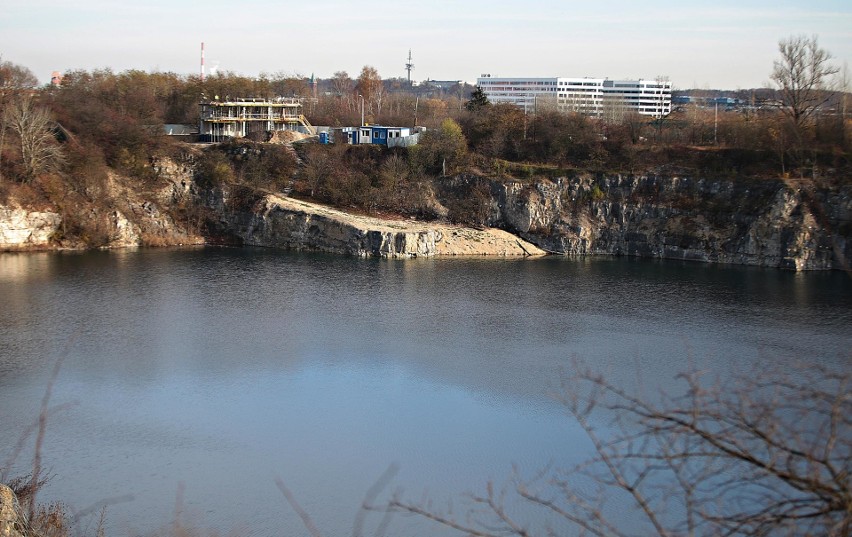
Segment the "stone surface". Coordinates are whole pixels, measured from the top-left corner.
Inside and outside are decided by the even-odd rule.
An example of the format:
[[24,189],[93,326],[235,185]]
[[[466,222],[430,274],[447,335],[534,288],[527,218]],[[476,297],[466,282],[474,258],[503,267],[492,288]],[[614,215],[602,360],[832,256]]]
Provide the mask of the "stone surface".
[[0,537],[24,537],[23,530],[26,526],[21,519],[21,510],[13,490],[4,484],[0,484]]
[[[199,244],[206,240],[241,242],[248,245],[319,250],[358,256],[409,257],[444,255],[488,255],[511,256],[538,255],[544,252],[569,255],[622,255],[776,267],[797,270],[849,269],[852,264],[852,185],[847,181],[796,180],[775,178],[723,180],[672,176],[604,174],[581,174],[549,180],[506,182],[470,175],[439,179],[440,185],[486,185],[492,196],[486,202],[489,228],[475,229],[405,220],[387,220],[352,214],[289,198],[267,195],[255,203],[236,203],[225,189],[201,189],[194,181],[192,155],[179,160],[163,159],[154,164],[159,179],[157,190],[147,191],[131,178],[111,174],[106,181],[107,207],[79,214],[101,231],[98,247]],[[60,214],[46,210],[26,210],[11,203],[0,207],[0,250],[87,247],[67,240],[53,241],[62,225]],[[429,199],[437,214],[448,213],[438,196]],[[210,218],[219,222],[217,230],[204,227]]]
[[852,243],[849,239],[852,217],[852,185],[822,186],[813,181],[770,179],[726,181],[671,177],[607,175],[603,176],[580,176],[536,183],[492,183],[492,192],[496,201],[490,223],[507,229],[550,252],[573,255],[624,255],[774,267],[799,270],[849,269],[852,259]]
[[47,211],[29,211],[19,207],[9,206],[0,206],[0,249],[10,250],[17,249],[27,249],[44,247],[49,245],[52,237],[61,223],[61,218],[59,214]]
[[431,224],[410,220],[389,220],[350,214],[328,207],[289,198],[270,195],[264,198],[249,215],[238,215],[233,230],[247,245],[315,250],[359,256],[394,257],[417,257],[462,255],[483,256],[520,256],[543,255],[544,251],[510,233],[497,229],[474,229],[448,225]]

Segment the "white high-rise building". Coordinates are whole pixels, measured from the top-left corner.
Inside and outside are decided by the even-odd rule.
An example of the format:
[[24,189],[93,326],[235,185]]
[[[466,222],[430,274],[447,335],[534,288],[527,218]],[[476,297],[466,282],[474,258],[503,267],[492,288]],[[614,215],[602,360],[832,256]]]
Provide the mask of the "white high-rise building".
[[487,74],[477,78],[477,84],[492,103],[507,103],[514,104],[530,112],[545,108],[568,112],[576,112],[592,116],[617,119],[627,111],[658,118],[663,117],[671,112],[671,82],[663,79],[645,80],[612,80],[604,78],[514,78],[493,77]]

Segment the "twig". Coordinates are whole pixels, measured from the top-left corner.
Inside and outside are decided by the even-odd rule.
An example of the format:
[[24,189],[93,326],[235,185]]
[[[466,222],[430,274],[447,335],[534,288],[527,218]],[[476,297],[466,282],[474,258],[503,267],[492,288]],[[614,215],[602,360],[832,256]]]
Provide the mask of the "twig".
[[34,517],[37,492],[41,470],[42,447],[46,431],[47,419],[49,412],[49,403],[55,382],[58,377],[63,362],[69,353],[71,346],[76,338],[75,334],[68,341],[56,361],[46,387],[42,402],[38,420],[38,431],[35,444],[33,462],[33,469],[30,484],[31,490],[31,494],[28,499],[28,504],[27,513],[30,520]]
[[283,481],[279,476],[274,480],[277,486],[284,496],[287,501],[296,513],[298,514],[306,528],[313,537],[322,537],[321,533],[314,523],[309,514],[300,506],[291,492],[285,485]]
[[[393,478],[399,470],[399,466],[393,462],[385,471],[374,484],[370,487],[366,493],[360,509],[353,524],[353,537],[363,537],[363,527],[367,511],[374,508],[373,503],[376,498]],[[382,529],[387,526],[387,522],[383,519],[380,525]],[[390,513],[386,511],[386,516]]]

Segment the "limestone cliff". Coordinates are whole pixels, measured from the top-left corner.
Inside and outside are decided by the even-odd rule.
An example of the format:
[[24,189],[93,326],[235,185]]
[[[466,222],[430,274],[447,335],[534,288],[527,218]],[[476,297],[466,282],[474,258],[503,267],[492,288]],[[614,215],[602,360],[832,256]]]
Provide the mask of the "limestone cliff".
[[248,245],[316,250],[365,257],[417,257],[462,255],[517,256],[544,255],[544,251],[508,232],[497,229],[475,229],[456,226],[425,223],[411,220],[389,220],[350,214],[324,206],[284,197],[267,195],[255,205],[252,211],[232,214],[229,223],[232,232]]
[[29,210],[16,206],[6,206],[0,205],[0,249],[12,250],[37,249],[48,247],[61,222],[61,216],[55,212],[47,211]]
[[28,532],[29,525],[26,520],[17,498],[13,490],[5,484],[0,483],[0,537],[24,537]]
[[[405,257],[444,255],[536,255],[546,252],[570,255],[625,255],[786,268],[796,270],[849,269],[852,263],[852,185],[847,181],[752,179],[721,180],[680,176],[580,174],[551,180],[499,181],[472,175],[436,179],[435,190],[444,203],[464,199],[476,184],[477,200],[486,228],[479,229],[398,219],[381,219],[351,214],[315,204],[235,186],[202,186],[194,182],[192,158],[181,162],[165,159],[156,163],[157,183],[143,188],[134,180],[110,174],[103,192],[104,201],[94,208],[23,208],[11,202],[0,206],[0,250],[192,244],[230,239],[245,245],[318,250],[358,256]],[[100,234],[96,237],[70,238],[73,226]]]
[[491,182],[493,201],[489,223],[509,230],[550,252],[579,255],[624,255],[776,267],[799,270],[841,269],[849,267],[852,260],[852,244],[849,239],[852,219],[852,185],[821,185],[814,181],[757,179],[732,181],[671,177],[611,175],[583,176],[531,183]]
[[96,191],[85,196],[78,192],[64,193],[45,208],[25,207],[13,198],[0,205],[0,251],[18,250],[106,248],[121,248],[148,245],[154,246],[202,244],[204,240],[191,218],[186,218],[197,204],[191,185],[192,170],[168,160],[158,171],[161,181],[149,188],[136,179],[113,173],[107,173]]

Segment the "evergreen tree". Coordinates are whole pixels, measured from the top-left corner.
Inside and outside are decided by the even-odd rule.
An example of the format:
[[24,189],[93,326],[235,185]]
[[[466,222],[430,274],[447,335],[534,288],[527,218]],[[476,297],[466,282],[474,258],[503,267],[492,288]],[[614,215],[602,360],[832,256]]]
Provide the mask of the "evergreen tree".
[[466,102],[465,107],[468,111],[474,112],[479,110],[486,106],[491,105],[486,95],[480,86],[476,86],[471,96],[470,100]]

